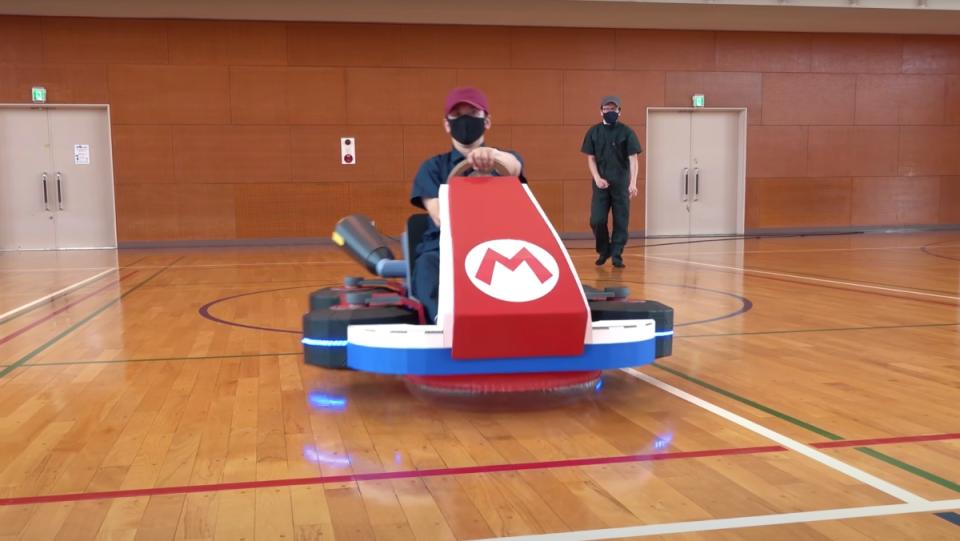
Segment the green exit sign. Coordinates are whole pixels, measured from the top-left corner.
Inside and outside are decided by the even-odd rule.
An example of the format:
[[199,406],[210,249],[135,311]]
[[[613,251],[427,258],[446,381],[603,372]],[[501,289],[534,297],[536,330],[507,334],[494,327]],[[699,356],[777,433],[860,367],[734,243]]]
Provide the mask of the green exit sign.
[[32,101],[35,103],[45,103],[47,98],[47,90],[43,87],[32,87]]
[[701,108],[705,106],[705,96],[701,94],[695,94],[692,98],[693,107]]

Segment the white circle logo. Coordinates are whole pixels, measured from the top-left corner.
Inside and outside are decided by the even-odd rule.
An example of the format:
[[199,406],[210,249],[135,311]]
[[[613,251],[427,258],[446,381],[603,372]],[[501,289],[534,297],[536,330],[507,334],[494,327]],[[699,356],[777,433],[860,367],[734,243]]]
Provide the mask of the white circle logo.
[[540,247],[525,241],[512,239],[498,239],[480,243],[468,252],[464,263],[466,272],[473,284],[483,293],[500,300],[519,303],[532,301],[547,295],[557,284],[559,277],[559,266],[555,259],[545,250]]

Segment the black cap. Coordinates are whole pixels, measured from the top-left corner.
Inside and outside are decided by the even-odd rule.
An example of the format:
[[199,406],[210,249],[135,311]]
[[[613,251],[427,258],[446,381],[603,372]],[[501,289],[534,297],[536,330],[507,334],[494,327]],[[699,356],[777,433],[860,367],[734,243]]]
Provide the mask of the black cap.
[[619,97],[614,95],[608,95],[603,98],[600,105],[601,108],[608,103],[614,103],[619,109],[621,106],[621,102]]

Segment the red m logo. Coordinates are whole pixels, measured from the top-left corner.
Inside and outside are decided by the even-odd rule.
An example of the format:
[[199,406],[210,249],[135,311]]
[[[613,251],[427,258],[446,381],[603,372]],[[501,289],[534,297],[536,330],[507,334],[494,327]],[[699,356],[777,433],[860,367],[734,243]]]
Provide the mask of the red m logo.
[[507,258],[491,248],[487,248],[476,274],[476,279],[485,283],[491,286],[495,265],[498,263],[506,267],[511,271],[515,271],[522,263],[526,263],[541,283],[544,283],[554,275],[525,247],[517,252],[513,257]]

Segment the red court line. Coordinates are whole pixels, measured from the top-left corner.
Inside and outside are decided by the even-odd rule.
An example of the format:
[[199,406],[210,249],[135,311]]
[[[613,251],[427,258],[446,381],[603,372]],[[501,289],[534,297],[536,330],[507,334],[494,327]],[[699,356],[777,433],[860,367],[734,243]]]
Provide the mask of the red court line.
[[834,448],[855,447],[875,445],[885,445],[901,443],[914,443],[932,441],[939,441],[960,439],[960,433],[947,433],[940,434],[909,436],[867,439],[834,441],[810,444],[814,448]]
[[[777,445],[766,446],[671,452],[508,464],[500,464],[464,467],[352,474],[324,477],[293,478],[242,482],[164,487],[83,493],[59,494],[0,499],[0,506],[22,505],[150,496],[307,485],[319,485],[336,483],[458,475],[491,473],[628,463],[738,455],[748,455],[788,451],[784,447]],[[817,448],[836,448],[960,439],[960,433],[939,434],[822,442],[809,444]]]
[[352,474],[324,477],[314,477],[167,487],[84,493],[62,494],[0,499],[0,506],[116,498],[262,488],[382,480],[503,472],[637,462],[658,461],[663,460],[780,452],[786,450],[778,445],[771,446],[721,449],[699,451],[658,453],[523,463],[486,465],[465,467]]
[[37,326],[49,320],[72,307],[111,287],[128,278],[136,274],[139,271],[134,271],[111,282],[71,303],[5,336],[0,339],[0,346],[10,341]]

